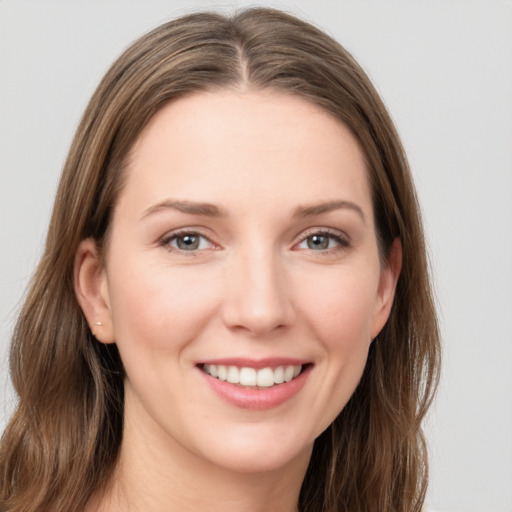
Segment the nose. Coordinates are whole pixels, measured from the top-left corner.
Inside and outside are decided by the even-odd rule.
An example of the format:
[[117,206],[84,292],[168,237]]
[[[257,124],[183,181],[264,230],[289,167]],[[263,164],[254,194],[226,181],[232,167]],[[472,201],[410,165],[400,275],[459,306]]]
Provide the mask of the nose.
[[225,298],[223,306],[223,315],[225,323],[230,329],[240,331],[255,337],[261,337],[290,326],[294,322],[295,312],[292,301],[292,290],[287,276],[278,256],[261,252],[249,255],[245,254],[238,256],[230,269],[226,281]]

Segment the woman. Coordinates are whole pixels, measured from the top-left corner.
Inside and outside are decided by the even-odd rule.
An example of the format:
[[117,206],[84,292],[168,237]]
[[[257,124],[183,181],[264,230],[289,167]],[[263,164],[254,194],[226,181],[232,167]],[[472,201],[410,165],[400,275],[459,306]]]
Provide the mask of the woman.
[[253,8],[230,17],[209,13],[188,15],[156,29],[129,47],[108,72],[91,100],[74,139],[60,183],[44,253],[18,321],[12,344],[11,373],[20,403],[3,436],[0,457],[2,479],[1,508],[8,511],[57,510],[257,510],[304,511],[421,510],[427,482],[427,460],[420,423],[430,403],[437,378],[439,354],[438,334],[418,207],[405,156],[389,116],[365,74],[343,48],[319,30],[280,11]]

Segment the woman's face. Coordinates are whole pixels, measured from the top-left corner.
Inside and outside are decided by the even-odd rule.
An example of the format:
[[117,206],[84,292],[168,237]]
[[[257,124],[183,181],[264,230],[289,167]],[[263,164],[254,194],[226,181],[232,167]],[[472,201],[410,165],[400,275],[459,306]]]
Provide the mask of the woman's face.
[[389,316],[397,272],[379,260],[369,183],[362,152],[348,129],[328,114],[299,97],[275,92],[223,92],[194,94],[165,106],[151,121],[136,142],[127,168],[126,182],[115,208],[111,236],[98,288],[105,308],[95,308],[95,319],[103,322],[96,335],[102,342],[116,341],[126,372],[125,422],[142,439],[151,439],[161,448],[236,471],[261,471],[277,469],[309,455],[314,439],[332,422],[353,394],[365,366],[369,346]]

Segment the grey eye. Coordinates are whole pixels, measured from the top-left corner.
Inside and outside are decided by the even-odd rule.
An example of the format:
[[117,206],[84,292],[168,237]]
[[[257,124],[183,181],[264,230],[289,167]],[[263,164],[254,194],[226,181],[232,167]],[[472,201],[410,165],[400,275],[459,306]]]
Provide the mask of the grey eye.
[[201,237],[197,235],[191,234],[184,235],[178,236],[175,238],[176,247],[181,250],[188,251],[196,250],[199,248],[200,244]]
[[161,244],[162,245],[172,250],[180,252],[188,252],[192,253],[215,248],[215,245],[205,236],[193,231],[182,231],[170,235],[162,239]]
[[308,248],[314,250],[324,250],[329,248],[331,236],[320,234],[310,235],[306,240]]
[[307,236],[296,246],[300,249],[304,249],[319,252],[339,248],[345,248],[349,246],[347,240],[336,234],[327,232],[318,231]]

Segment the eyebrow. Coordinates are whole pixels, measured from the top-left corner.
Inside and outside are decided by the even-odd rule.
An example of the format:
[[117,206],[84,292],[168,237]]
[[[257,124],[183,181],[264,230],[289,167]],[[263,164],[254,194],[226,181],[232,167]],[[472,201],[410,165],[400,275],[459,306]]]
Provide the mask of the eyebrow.
[[162,210],[170,209],[189,214],[212,217],[222,217],[226,215],[225,212],[215,205],[210,203],[196,202],[184,200],[177,200],[167,199],[152,206],[145,210],[142,216],[144,218]]
[[343,200],[334,200],[313,205],[305,206],[299,206],[295,211],[293,217],[297,218],[297,217],[301,218],[313,216],[341,209],[349,209],[357,213],[366,225],[366,217],[361,207],[354,202]]
[[[170,209],[189,214],[211,217],[225,217],[226,213],[216,205],[209,203],[167,199],[156,204],[145,210],[142,216],[144,218],[162,210]],[[366,219],[363,210],[357,204],[350,201],[342,200],[334,200],[313,205],[301,206],[297,207],[292,218],[303,218],[322,214],[341,209],[349,209],[355,211],[366,224]]]

